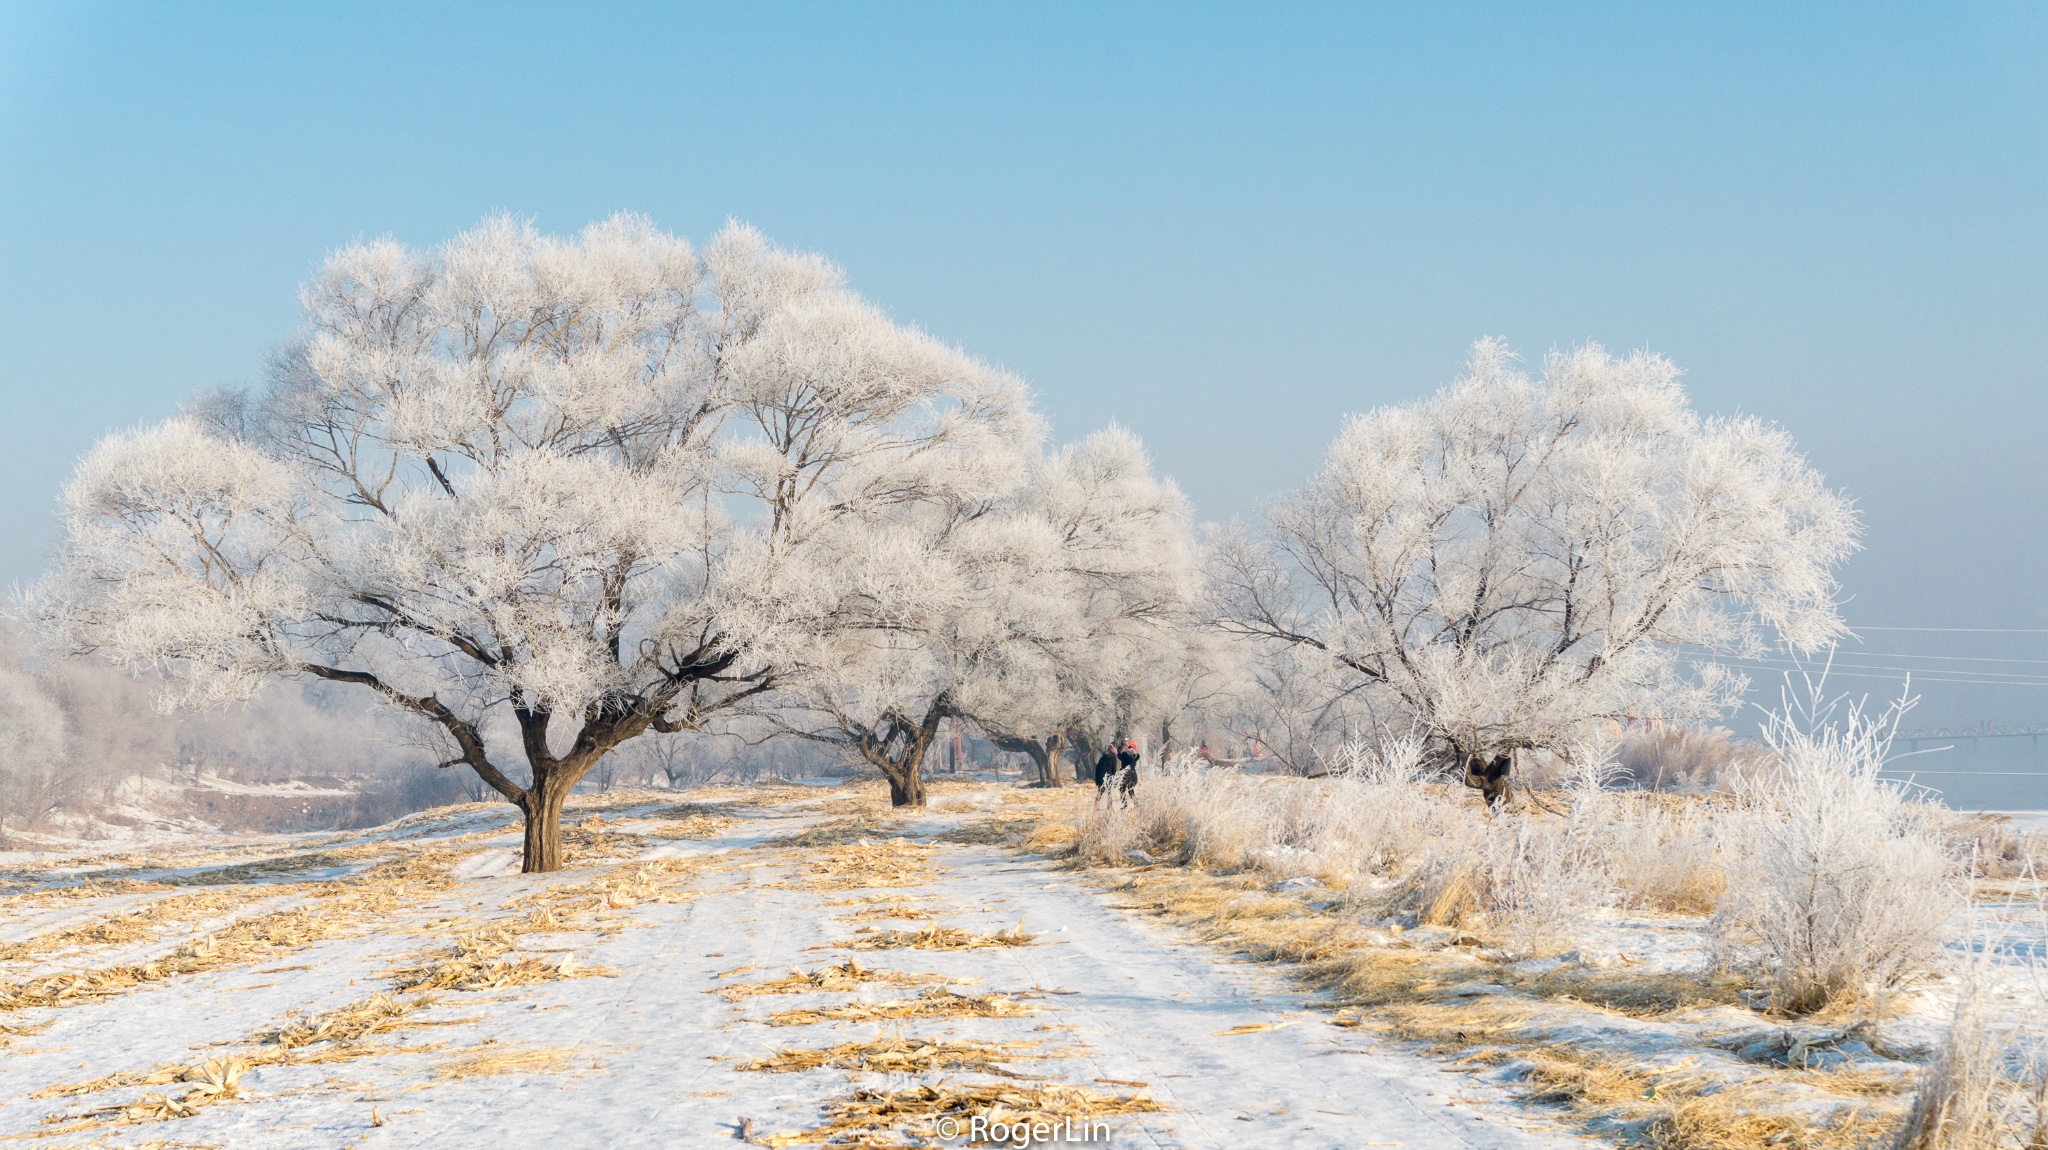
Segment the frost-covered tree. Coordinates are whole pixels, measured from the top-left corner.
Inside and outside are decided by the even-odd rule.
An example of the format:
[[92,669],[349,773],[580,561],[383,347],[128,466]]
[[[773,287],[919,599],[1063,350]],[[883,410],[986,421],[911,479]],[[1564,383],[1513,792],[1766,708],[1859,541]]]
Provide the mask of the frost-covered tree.
[[81,786],[84,777],[72,770],[68,754],[69,722],[57,698],[25,670],[12,664],[11,651],[0,650],[0,730],[0,849],[6,845],[5,824],[11,817],[30,824],[61,807],[66,799]]
[[[1159,634],[1183,621],[1193,582],[1185,502],[1173,485],[1156,479],[1135,436],[1113,428],[1038,460],[1025,451],[1008,457],[1011,485],[985,499],[903,507],[886,526],[896,541],[884,570],[840,580],[849,593],[834,624],[802,674],[792,672],[776,718],[789,733],[836,745],[885,774],[897,806],[924,802],[923,762],[946,718],[966,718],[982,728],[999,747],[1029,753],[1046,780],[1057,782],[1061,752],[1074,727],[1092,721],[1106,690]],[[889,579],[905,582],[884,595],[868,589]]]
[[1739,699],[1744,680],[1692,652],[1758,654],[1771,640],[1807,650],[1841,634],[1833,570],[1857,545],[1854,511],[1803,460],[1786,434],[1753,418],[1703,419],[1690,410],[1672,363],[1644,352],[1616,358],[1595,346],[1547,357],[1541,379],[1527,377],[1499,342],[1478,343],[1465,376],[1426,402],[1376,411],[1347,423],[1317,476],[1270,511],[1270,531],[1260,538],[1236,533],[1215,551],[1216,620],[1230,631],[1325,659],[1381,726],[1423,733],[1447,762],[1534,746],[1563,750],[1594,721],[1631,714],[1693,719],[1718,713]]
[[1077,748],[1083,769],[1092,766],[1092,750],[1111,736],[1172,711],[1192,622],[1191,609],[1198,583],[1186,500],[1172,481],[1157,478],[1137,437],[1112,426],[1043,459],[1009,511],[1046,543],[989,601],[988,608],[1011,619],[1010,641],[977,650],[953,696],[956,706],[986,732],[999,748],[1027,753],[1048,785],[1063,784],[1062,752]]
[[[703,251],[624,215],[563,241],[500,217],[430,253],[383,241],[342,248],[303,292],[306,325],[260,395],[105,439],[80,465],[64,496],[66,540],[37,597],[41,618],[63,642],[171,676],[171,703],[199,706],[248,696],[267,678],[308,676],[361,686],[428,727],[447,753],[525,813],[525,870],[560,867],[559,812],[572,787],[609,751],[645,733],[686,730],[770,687],[838,618],[848,560],[892,545],[876,528],[906,506],[955,504],[990,485],[997,460],[1037,433],[1021,385],[968,356],[891,322],[849,292],[831,264],[776,249],[734,224]],[[496,716],[509,716],[516,741],[487,737]],[[884,600],[901,581],[876,580],[866,590]]]
[[869,549],[839,548],[840,562],[823,581],[836,588],[837,601],[819,615],[827,621],[809,636],[804,654],[784,673],[782,690],[757,712],[784,734],[835,747],[878,770],[889,783],[893,806],[924,805],[924,761],[946,719],[961,715],[958,697],[963,678],[990,650],[1020,640],[1014,628],[1027,622],[995,608],[1044,551],[1023,522],[1000,509],[1023,474],[1027,456],[1010,452],[1011,482],[984,498],[900,506],[884,520],[863,528],[881,542]]

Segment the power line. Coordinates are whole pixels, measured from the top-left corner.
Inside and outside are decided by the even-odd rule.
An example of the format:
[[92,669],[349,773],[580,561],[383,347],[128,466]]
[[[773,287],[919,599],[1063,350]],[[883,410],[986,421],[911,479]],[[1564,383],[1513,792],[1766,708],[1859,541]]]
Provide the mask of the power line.
[[1904,673],[1917,673],[1923,669],[1930,674],[1938,674],[2015,679],[2038,679],[2048,682],[2048,672],[2026,672],[2022,670],[2002,669],[1980,672],[1964,668],[1920,668],[1873,663],[1846,661],[1839,658],[1820,663],[1808,663],[1778,655],[1730,656],[1730,661],[1761,663],[1810,670],[1816,673],[1824,673],[1832,668],[1893,671]]
[[2048,772],[2040,771],[1930,771],[1888,767],[1881,769],[1882,773],[1907,774],[1918,776],[1979,776],[2048,778]]
[[[1956,678],[1934,673],[1918,674],[1907,668],[1892,668],[1861,666],[1853,670],[1844,670],[1840,664],[1828,669],[1787,662],[1771,663],[1755,658],[1745,661],[1760,664],[1752,669],[1760,670],[1805,671],[1817,678],[1857,678],[1897,682],[1909,678],[1916,683],[1940,683],[1995,686],[2048,686],[2048,678]],[[1966,675],[1972,672],[1950,671],[1948,675]],[[1873,671],[1891,671],[1889,674],[1866,673]]]
[[2028,659],[1989,657],[1969,657],[1926,655],[1886,652],[1877,652],[1855,649],[1849,652],[1857,657],[1870,658],[1894,658],[1926,661],[1965,662],[1990,662],[2036,664],[2048,665],[2048,659]]
[[2007,634],[2048,634],[2048,629],[1979,628],[1931,627],[1890,627],[1860,626],[1851,628],[1852,631],[1921,632]]

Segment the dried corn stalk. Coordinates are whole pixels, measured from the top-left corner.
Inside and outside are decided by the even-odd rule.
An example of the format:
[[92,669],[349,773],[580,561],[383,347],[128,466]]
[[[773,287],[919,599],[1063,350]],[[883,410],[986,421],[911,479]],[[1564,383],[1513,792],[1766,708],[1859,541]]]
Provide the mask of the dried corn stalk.
[[983,1115],[992,1126],[1044,1123],[1055,1126],[1066,1120],[1085,1121],[1159,1111],[1162,1107],[1143,1095],[1106,1093],[1081,1086],[1049,1083],[1030,1087],[1007,1084],[939,1084],[899,1090],[858,1090],[827,1108],[827,1124],[812,1130],[768,1135],[765,1144],[776,1147],[840,1142],[890,1130],[913,1130],[932,1137],[941,1118],[969,1119]]
[[770,1026],[806,1025],[823,1021],[850,1022],[935,1018],[980,1017],[998,1018],[1019,1016],[1035,1012],[1037,1007],[1012,996],[989,994],[976,996],[962,995],[944,988],[930,988],[914,998],[852,1003],[826,1008],[805,1008],[772,1013],[767,1020]]
[[896,1037],[857,1043],[845,1043],[823,1048],[778,1050],[774,1055],[740,1064],[738,1071],[786,1072],[828,1068],[874,1072],[919,1073],[953,1070],[965,1070],[1014,1076],[1003,1064],[1009,1061],[1047,1057],[1035,1043],[993,1043]]
[[862,985],[901,987],[939,983],[968,984],[978,979],[956,979],[934,974],[914,974],[868,969],[851,957],[846,962],[807,974],[794,967],[786,978],[714,988],[706,993],[716,993],[732,1002],[755,995],[851,991]]
[[867,951],[906,948],[937,950],[960,950],[1031,945],[1036,936],[1024,933],[1021,919],[1014,927],[991,934],[977,934],[963,929],[940,926],[935,922],[915,931],[877,931],[864,938],[859,938],[838,944],[850,949]]

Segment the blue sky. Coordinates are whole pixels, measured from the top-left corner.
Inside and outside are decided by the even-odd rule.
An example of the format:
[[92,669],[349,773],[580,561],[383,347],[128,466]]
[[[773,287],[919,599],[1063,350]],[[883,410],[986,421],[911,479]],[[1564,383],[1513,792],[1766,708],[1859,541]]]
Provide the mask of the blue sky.
[[[1312,470],[1342,414],[1418,397],[1451,377],[1474,337],[1500,334],[1530,357],[1584,340],[1662,351],[1686,368],[1697,406],[1779,421],[1866,513],[1869,547],[1847,570],[1854,624],[2046,628],[2042,344],[2048,284],[2048,15],[2030,6],[834,5],[18,4],[0,0],[0,481],[0,578],[31,579],[53,536],[52,501],[73,460],[106,430],[164,417],[198,386],[250,381],[265,347],[292,329],[296,286],[335,244],[381,233],[429,245],[501,208],[563,232],[623,208],[700,239],[731,215],[844,263],[856,285],[893,313],[1027,376],[1062,436],[1117,420],[1138,431],[1211,519],[1246,514]],[[2048,719],[2048,687],[1929,689],[1930,718]],[[1869,649],[2048,659],[2048,635],[1921,640],[1869,635]]]

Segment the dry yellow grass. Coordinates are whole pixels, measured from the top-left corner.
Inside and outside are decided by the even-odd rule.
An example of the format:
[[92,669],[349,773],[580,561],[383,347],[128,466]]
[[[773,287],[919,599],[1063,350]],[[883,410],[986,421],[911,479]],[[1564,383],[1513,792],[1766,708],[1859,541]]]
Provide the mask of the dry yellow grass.
[[[1652,1073],[1623,1067],[1600,1057],[1564,1048],[1514,1052],[1533,1088],[1528,1100],[1567,1106],[1581,1117],[1598,1116],[1606,1124],[1635,1130],[1645,1144],[1663,1150],[1864,1150],[1882,1143],[1897,1123],[1897,1107],[1849,1110],[1826,1120],[1782,1108],[1782,1100],[1753,1085],[1726,1086],[1686,1072]],[[1490,1053],[1478,1061],[1499,1061],[1508,1056]]]
[[1073,854],[1079,844],[1080,830],[1073,823],[1064,821],[1053,821],[1042,823],[1025,836],[1021,842],[1022,850],[1051,857],[1064,857]]
[[931,988],[914,998],[852,1003],[834,1007],[792,1009],[771,1014],[767,1021],[772,1027],[806,1025],[824,1021],[851,1022],[964,1017],[1004,1018],[1034,1013],[1037,1006],[1002,994],[963,995],[944,988]]
[[832,1068],[854,1071],[912,1073],[966,1070],[1014,1077],[1005,1066],[1006,1062],[1047,1057],[1037,1043],[992,1043],[938,1039],[890,1037],[867,1042],[845,1043],[823,1048],[780,1049],[773,1055],[739,1064],[738,1071],[785,1072]]
[[896,834],[898,827],[887,821],[886,816],[876,813],[838,819],[812,827],[794,834],[773,839],[764,845],[771,847],[807,848],[850,845],[878,838],[889,838]]
[[519,952],[519,939],[528,934],[616,928],[605,926],[612,913],[648,902],[675,902],[695,895],[675,889],[679,881],[696,875],[701,865],[691,860],[666,859],[619,868],[582,883],[552,885],[516,898],[506,908],[536,907],[520,917],[498,920],[457,935],[448,946],[423,954],[415,963],[392,970],[395,988],[404,991],[446,990],[481,991],[567,979],[611,975],[612,970],[578,964],[571,954],[553,960]]
[[[1771,1084],[1732,1084],[1703,1075],[1654,1073],[1555,1044],[1553,1030],[1534,1017],[1546,1004],[1646,1018],[1738,1000],[1744,983],[1702,975],[1568,968],[1527,979],[1461,948],[1441,950],[1379,945],[1356,923],[1259,890],[1260,877],[1175,868],[1141,872],[1110,889],[1130,908],[1160,913],[1212,943],[1256,959],[1288,963],[1300,981],[1331,994],[1362,1013],[1335,1018],[1339,1025],[1369,1024],[1394,1036],[1483,1061],[1523,1060],[1533,1099],[1562,1106],[1576,1121],[1596,1130],[1641,1129],[1644,1143],[1662,1150],[1841,1150],[1867,1146],[1898,1122],[1897,1077],[1839,1072],[1787,1071]],[[1468,881],[1454,868],[1431,889],[1400,892],[1424,918],[1452,926],[1465,921]],[[1835,1096],[1843,1108],[1840,1119],[1814,1118],[1812,1109],[1788,1101],[1783,1085],[1807,1086],[1806,1100]],[[1509,987],[1535,998],[1476,992],[1481,987]]]
[[665,825],[651,833],[656,837],[672,839],[703,839],[715,837],[738,823],[738,819],[717,807],[696,803],[681,803],[652,812],[639,817],[658,821]]
[[240,1052],[200,1064],[166,1064],[139,1071],[123,1071],[80,1082],[48,1085],[30,1095],[37,1099],[80,1096],[139,1085],[159,1085],[206,1080],[210,1067],[233,1064],[238,1072],[255,1066],[338,1062],[394,1052],[392,1048],[368,1043],[369,1038],[397,1030],[453,1025],[476,1020],[467,1018],[424,1023],[410,1016],[436,1001],[425,994],[407,999],[380,993],[310,1017],[296,1018],[245,1039]]
[[780,979],[730,985],[709,990],[733,1002],[751,996],[800,993],[852,991],[863,985],[903,987],[942,983],[959,984],[980,981],[956,979],[934,974],[916,974],[874,970],[861,966],[857,959],[849,959],[843,963],[823,968],[808,974],[792,967],[789,976]]
[[204,1108],[225,1101],[242,1099],[240,1079],[250,1064],[238,1057],[224,1056],[189,1067],[177,1068],[177,1075],[155,1074],[141,1080],[148,1084],[191,1083],[190,1089],[177,1092],[150,1092],[134,1102],[99,1107],[81,1114],[53,1115],[44,1119],[43,1127],[27,1137],[46,1138],[94,1128],[150,1123],[190,1117]]
[[851,843],[812,851],[801,863],[798,877],[792,885],[813,890],[834,890],[912,886],[931,882],[935,876],[930,863],[934,848],[900,839],[878,841],[863,837]]
[[338,1008],[291,1021],[257,1036],[257,1043],[289,1052],[324,1043],[337,1047],[353,1047],[376,1035],[404,1028],[425,1025],[446,1025],[450,1023],[424,1024],[410,1021],[411,1014],[437,1001],[432,996],[423,994],[405,998],[379,993]]
[[295,884],[252,887],[211,889],[164,898],[126,912],[91,922],[41,933],[17,942],[0,945],[0,962],[20,962],[56,952],[109,947],[153,940],[169,925],[223,916],[241,907],[265,899],[293,894],[303,889]]
[[393,970],[394,986],[401,991],[455,990],[460,991],[483,991],[575,978],[599,976],[613,973],[603,968],[578,966],[572,953],[553,959],[518,953],[518,939],[525,934],[574,929],[546,908],[517,919],[498,923],[458,935],[451,945],[423,956],[418,964]]
[[564,828],[562,838],[562,858],[565,867],[575,867],[636,857],[657,843],[652,836],[603,829],[600,817],[594,816],[576,825]]
[[435,1070],[435,1077],[457,1079],[476,1076],[518,1074],[546,1074],[562,1072],[577,1064],[585,1056],[573,1048],[536,1048],[495,1051],[480,1051],[442,1062]]
[[945,927],[933,922],[918,930],[895,930],[883,931],[865,927],[875,933],[836,944],[847,949],[867,951],[892,949],[962,950],[1031,945],[1037,936],[1025,933],[1021,921],[1013,927],[990,934],[979,934],[959,928]]
[[1041,819],[1027,815],[1007,815],[971,820],[958,827],[935,836],[937,841],[972,845],[1003,845],[1023,841],[1039,827]]
[[120,879],[103,880],[95,877],[88,877],[80,881],[63,885],[25,884],[19,889],[0,891],[0,910],[9,912],[60,905],[67,902],[162,891],[172,889],[170,884],[152,880]]
[[933,918],[932,908],[894,898],[862,903],[861,909],[833,916],[843,921],[856,922],[867,922],[885,920],[900,920],[923,921]]
[[695,877],[703,867],[702,861],[670,858],[623,866],[603,873],[581,884],[556,883],[517,897],[505,905],[507,910],[534,903],[563,914],[594,914],[600,917],[644,903],[675,903],[697,897],[695,892],[680,889],[682,881]]
[[866,1139],[880,1132],[906,1130],[932,1137],[941,1118],[967,1119],[983,1115],[992,1123],[1025,1124],[1106,1119],[1159,1111],[1161,1106],[1142,1095],[1109,1093],[1082,1086],[1049,1083],[1033,1086],[942,1083],[899,1090],[859,1090],[827,1107],[827,1124],[814,1129],[767,1135],[766,1144],[775,1147],[816,1144],[830,1141],[836,1145],[878,1145]]
[[0,1011],[76,1005],[122,994],[140,986],[188,974],[274,960],[323,940],[347,935],[389,918],[401,906],[436,894],[452,885],[447,872],[453,853],[435,850],[371,868],[356,876],[308,886],[312,903],[251,917],[190,941],[162,959],[82,971],[62,972],[0,985]]

